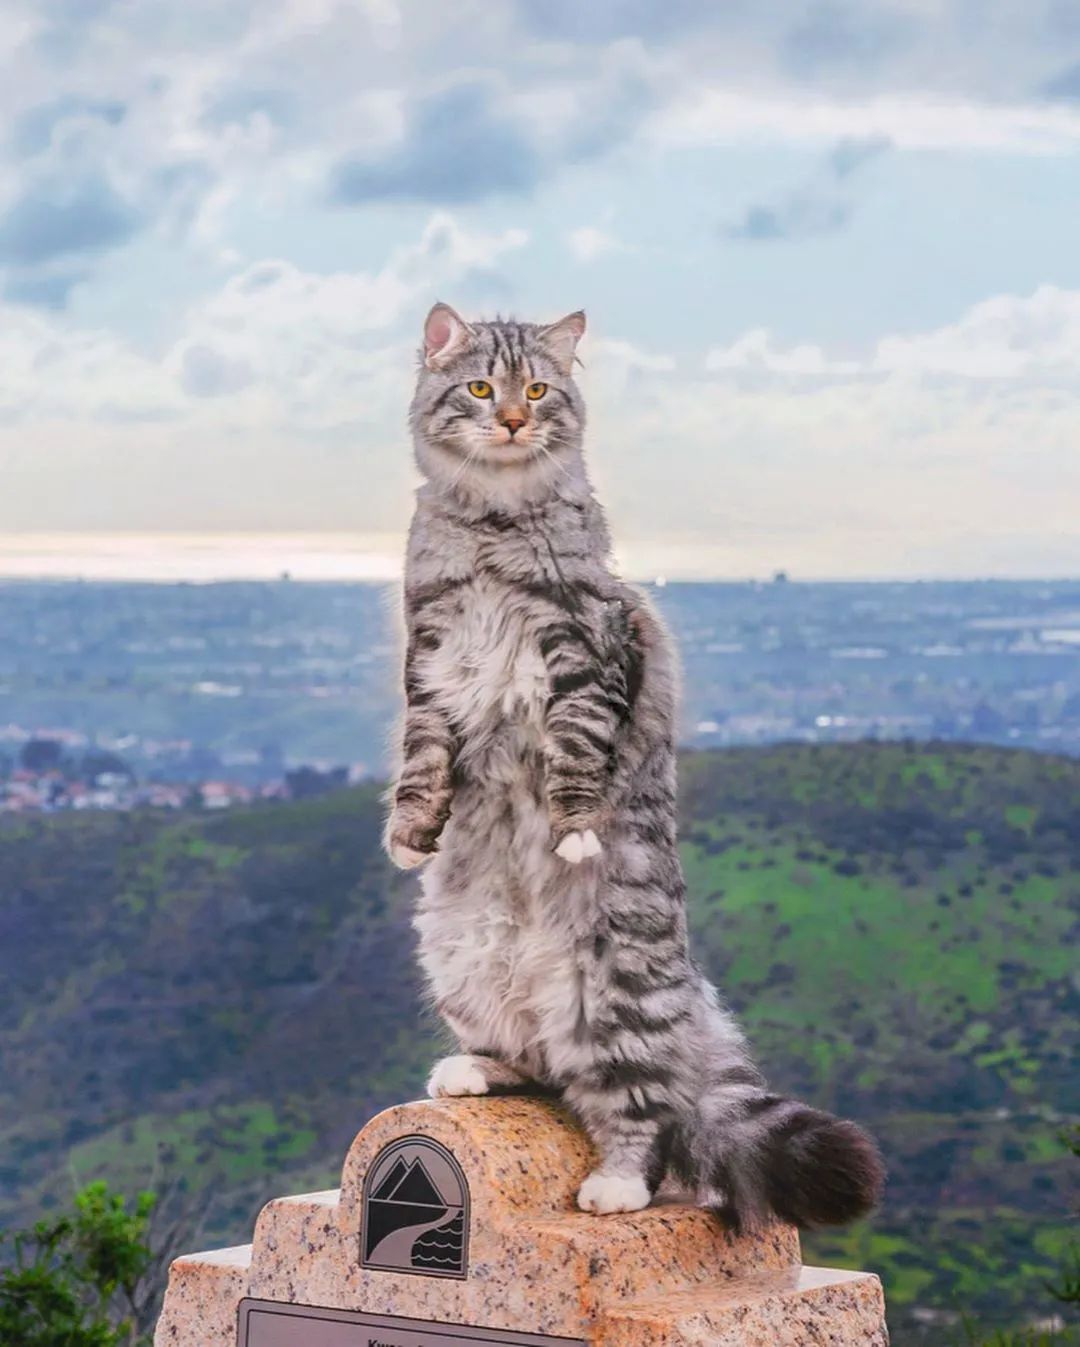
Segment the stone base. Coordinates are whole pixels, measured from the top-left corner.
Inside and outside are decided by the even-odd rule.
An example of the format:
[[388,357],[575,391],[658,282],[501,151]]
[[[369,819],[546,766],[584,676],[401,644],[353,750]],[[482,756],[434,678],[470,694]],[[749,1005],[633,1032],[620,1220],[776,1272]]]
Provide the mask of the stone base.
[[[747,1236],[734,1235],[709,1214],[687,1205],[659,1204],[637,1213],[599,1217],[577,1212],[575,1192],[591,1165],[591,1149],[580,1129],[556,1106],[533,1098],[494,1098],[424,1102],[392,1108],[372,1120],[356,1138],[345,1162],[341,1189],[273,1200],[258,1217],[252,1245],[178,1258],[174,1263],[154,1347],[236,1347],[238,1304],[244,1298],[588,1340],[607,1347],[647,1347],[828,1344],[832,1347],[884,1347],[888,1342],[881,1285],[874,1275],[803,1267],[796,1230],[779,1224]],[[457,1160],[468,1186],[466,1276],[361,1266],[364,1180],[383,1148],[406,1136],[438,1142]],[[368,1336],[357,1329],[355,1343],[367,1347]]]

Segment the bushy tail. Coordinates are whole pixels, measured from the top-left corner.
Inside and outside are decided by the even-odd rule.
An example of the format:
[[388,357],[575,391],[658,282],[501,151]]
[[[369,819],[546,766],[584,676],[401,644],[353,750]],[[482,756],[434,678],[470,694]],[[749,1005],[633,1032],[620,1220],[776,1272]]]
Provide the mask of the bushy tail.
[[886,1171],[874,1140],[854,1123],[790,1100],[792,1108],[785,1121],[767,1134],[762,1157],[762,1178],[769,1207],[781,1218],[803,1227],[846,1224],[866,1214],[880,1202]]
[[679,1178],[696,1191],[699,1201],[716,1209],[736,1227],[757,1224],[771,1215],[804,1228],[845,1224],[866,1214],[879,1202],[886,1175],[875,1141],[857,1125],[788,1098],[741,1089],[703,1102],[703,1107],[674,1143],[670,1161]]

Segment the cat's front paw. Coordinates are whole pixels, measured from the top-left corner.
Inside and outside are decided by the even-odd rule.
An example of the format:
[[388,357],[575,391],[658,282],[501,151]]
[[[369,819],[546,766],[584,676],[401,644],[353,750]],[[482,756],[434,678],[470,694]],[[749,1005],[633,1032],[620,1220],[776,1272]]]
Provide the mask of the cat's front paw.
[[429,860],[436,850],[437,840],[442,830],[443,820],[419,817],[414,813],[395,808],[386,829],[385,840],[386,851],[395,866],[406,870],[415,868]]
[[650,1204],[651,1194],[644,1178],[639,1175],[623,1176],[594,1172],[587,1177],[579,1189],[577,1200],[580,1210],[601,1214],[642,1210]]
[[398,869],[407,870],[416,868],[423,864],[431,858],[432,853],[419,851],[402,842],[391,839],[388,845],[389,855],[392,862]]
[[583,831],[572,831],[565,836],[555,848],[556,854],[569,863],[575,865],[601,854],[604,849],[594,830],[590,828]]

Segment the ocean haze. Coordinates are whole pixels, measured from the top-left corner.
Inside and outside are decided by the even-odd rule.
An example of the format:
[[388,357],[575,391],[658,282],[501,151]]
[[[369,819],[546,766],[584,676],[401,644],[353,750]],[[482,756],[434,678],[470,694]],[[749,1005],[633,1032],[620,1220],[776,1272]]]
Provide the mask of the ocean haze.
[[284,577],[310,581],[386,581],[399,577],[404,539],[398,535],[289,533],[185,534],[118,533],[114,534],[0,533],[0,578],[151,582],[198,582],[279,580]]
[[[223,581],[392,581],[400,578],[405,532],[58,532],[0,532],[0,580],[76,580],[119,582],[209,583]],[[810,581],[893,581],[1057,579],[1078,573],[1069,563],[1056,570],[1040,555],[987,557],[985,565],[973,571],[956,558],[954,565],[934,565],[915,548],[898,564],[868,545],[857,563],[841,567],[798,537],[789,539],[773,532],[758,540],[714,542],[666,538],[634,540],[615,549],[617,562],[628,579],[647,582],[694,581],[736,582],[769,579],[780,573]]]

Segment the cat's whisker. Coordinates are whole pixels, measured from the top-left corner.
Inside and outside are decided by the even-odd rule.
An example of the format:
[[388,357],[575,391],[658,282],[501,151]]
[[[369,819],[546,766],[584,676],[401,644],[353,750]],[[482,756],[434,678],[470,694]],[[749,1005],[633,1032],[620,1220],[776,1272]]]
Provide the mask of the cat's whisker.
[[458,469],[450,480],[450,486],[455,485],[462,476],[468,469],[479,457],[481,450],[480,446],[475,446],[468,451],[465,458]]
[[554,467],[565,476],[569,475],[568,470],[564,464],[560,462],[550,450],[545,445],[537,445],[534,451],[533,457],[534,459],[541,454],[551,461]]

